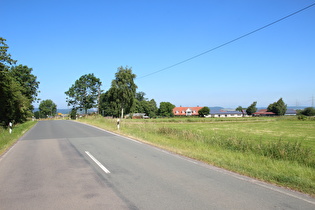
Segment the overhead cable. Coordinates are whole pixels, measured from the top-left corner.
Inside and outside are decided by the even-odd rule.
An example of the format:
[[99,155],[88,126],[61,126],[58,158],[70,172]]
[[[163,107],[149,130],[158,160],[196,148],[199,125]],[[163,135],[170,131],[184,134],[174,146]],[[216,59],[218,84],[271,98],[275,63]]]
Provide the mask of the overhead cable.
[[139,77],[136,79],[139,79],[147,77],[172,68],[179,65],[194,59],[208,53],[218,49],[232,43],[248,36],[259,31],[264,29],[281,21],[299,13],[313,6],[315,6],[315,3],[312,4],[297,11],[292,13],[273,22],[259,28],[243,35],[236,38],[230,41],[224,43],[208,50],[196,55],[186,59],[174,64],[164,68],[150,73]]

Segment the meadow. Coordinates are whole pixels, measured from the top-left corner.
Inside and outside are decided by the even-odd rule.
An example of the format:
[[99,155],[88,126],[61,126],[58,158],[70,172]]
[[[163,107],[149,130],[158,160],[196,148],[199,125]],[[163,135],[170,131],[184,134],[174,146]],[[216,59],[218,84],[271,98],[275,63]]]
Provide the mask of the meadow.
[[36,124],[36,121],[27,121],[26,123],[14,125],[14,126],[10,135],[9,130],[2,127],[0,127],[0,155],[1,155],[7,151],[11,146],[15,144],[18,139],[27,131]]
[[131,119],[125,119],[121,121],[120,130],[117,130],[115,119],[108,119],[98,116],[92,116],[80,119],[80,121],[131,137],[147,143],[167,150],[179,154],[245,175],[269,182],[277,185],[300,191],[315,196],[315,121],[313,117],[306,120],[300,120],[296,117],[281,117],[239,118],[168,118],[139,120]]

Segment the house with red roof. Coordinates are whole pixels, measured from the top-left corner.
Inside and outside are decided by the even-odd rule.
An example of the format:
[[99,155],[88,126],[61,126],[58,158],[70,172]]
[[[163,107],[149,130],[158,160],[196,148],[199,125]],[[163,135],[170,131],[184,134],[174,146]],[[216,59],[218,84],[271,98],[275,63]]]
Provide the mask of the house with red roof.
[[261,109],[256,112],[252,114],[254,115],[252,116],[275,116],[276,114],[272,112],[268,112],[267,109]]
[[174,117],[175,116],[199,116],[198,111],[204,107],[200,107],[198,106],[196,107],[175,107],[173,110]]

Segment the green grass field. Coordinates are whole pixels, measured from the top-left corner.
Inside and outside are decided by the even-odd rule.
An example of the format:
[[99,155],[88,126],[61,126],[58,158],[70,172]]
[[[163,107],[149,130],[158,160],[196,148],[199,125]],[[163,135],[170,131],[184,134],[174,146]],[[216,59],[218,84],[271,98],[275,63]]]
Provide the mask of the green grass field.
[[115,120],[105,119],[101,117],[94,116],[86,118],[80,120],[124,135],[129,136],[176,153],[189,157],[239,173],[282,186],[297,190],[315,196],[315,120],[310,119],[303,121],[297,119],[297,117],[249,118],[207,118],[172,118],[141,120],[135,120],[127,119],[121,121],[121,130],[117,130]]
[[13,145],[14,145],[17,140],[27,131],[36,124],[36,121],[27,121],[26,123],[20,124],[14,126],[11,134],[10,134],[8,129],[4,129],[3,127],[0,127],[0,155],[1,155],[8,149]]

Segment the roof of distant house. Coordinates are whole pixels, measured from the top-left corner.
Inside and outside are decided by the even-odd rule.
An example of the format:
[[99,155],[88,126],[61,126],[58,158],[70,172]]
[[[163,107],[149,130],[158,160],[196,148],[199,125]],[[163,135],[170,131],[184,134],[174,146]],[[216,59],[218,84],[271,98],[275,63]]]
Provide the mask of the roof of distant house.
[[268,112],[267,109],[261,109],[256,112],[252,114],[254,115],[274,115],[276,114],[272,112]]
[[244,114],[242,112],[236,111],[211,111],[210,109],[210,114],[217,114],[215,115],[220,114],[224,115],[231,114]]
[[198,115],[198,111],[204,107],[199,107],[199,106],[197,107],[176,107],[173,109],[173,113],[176,115],[186,115],[186,112],[188,109],[192,111],[193,112],[192,114]]
[[295,114],[293,115],[297,114],[296,110],[292,109],[287,109],[285,114],[287,115],[291,115],[290,114],[292,115]]

